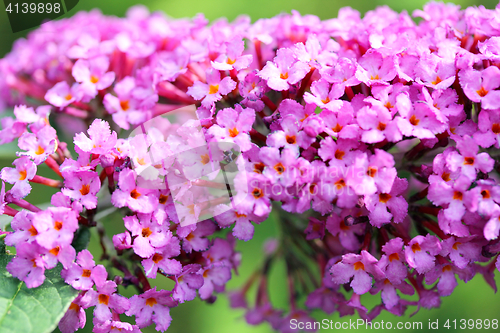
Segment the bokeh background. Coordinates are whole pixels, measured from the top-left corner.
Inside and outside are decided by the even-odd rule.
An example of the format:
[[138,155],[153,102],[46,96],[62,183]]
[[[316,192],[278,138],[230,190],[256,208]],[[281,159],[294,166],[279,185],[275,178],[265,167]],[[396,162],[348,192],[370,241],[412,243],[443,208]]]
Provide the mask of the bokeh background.
[[[192,17],[198,13],[202,13],[211,21],[223,17],[232,20],[243,14],[249,15],[253,21],[259,18],[270,17],[283,12],[290,12],[293,8],[303,14],[314,14],[325,20],[337,16],[338,9],[345,6],[350,6],[364,13],[378,6],[387,5],[397,11],[405,10],[410,13],[424,5],[427,1],[419,0],[360,0],[356,1],[342,0],[250,0],[145,0],[141,1],[129,0],[81,0],[75,8],[64,16],[70,16],[78,11],[98,8],[104,13],[110,15],[123,16],[129,7],[138,4],[143,4],[152,11],[161,10],[173,18]],[[423,330],[415,330],[421,332],[428,332],[428,323],[439,319],[440,331],[454,332],[453,324],[450,329],[442,329],[447,319],[460,321],[460,319],[500,319],[500,296],[494,293],[479,274],[466,285],[460,282],[452,296],[444,298],[440,308],[432,310],[421,309],[415,316],[409,317],[415,308],[411,307],[401,319],[384,312],[376,321],[391,321],[394,327],[398,321],[407,322],[423,322]],[[221,295],[214,304],[207,304],[198,300],[186,303],[170,311],[173,319],[169,332],[204,333],[248,333],[273,332],[267,324],[254,327],[247,325],[243,317],[245,311],[230,309],[226,296]],[[237,248],[242,254],[242,265],[239,271],[228,284],[229,290],[242,286],[254,269],[262,264],[262,246],[267,239],[278,235],[278,229],[274,214],[269,220],[256,227],[255,237],[249,242],[239,242]],[[273,269],[269,286],[271,291],[271,302],[286,309],[288,304],[285,282],[285,272],[283,263],[278,263]],[[8,24],[7,14],[0,4],[0,57],[9,52],[14,41],[25,36],[29,31],[13,34]],[[41,205],[47,202],[51,194],[45,187],[34,184],[32,193],[27,199],[31,202]],[[120,232],[123,227],[120,216],[111,214],[100,218],[110,233]],[[15,145],[0,146],[0,167],[9,166],[15,155]],[[488,8],[494,8],[498,1],[493,0],[477,1],[471,0],[456,0],[462,7],[483,5]],[[348,322],[350,318],[339,318],[337,313],[330,316],[318,312],[314,315],[319,320],[326,318],[335,322]],[[379,296],[363,295],[363,304],[372,307],[380,302]],[[97,258],[100,254],[96,234],[92,234],[90,248]],[[153,283],[160,288],[172,289],[173,285],[161,277]],[[38,169],[41,175],[54,176],[50,170],[42,166]],[[92,328],[91,315],[89,314],[84,332],[91,332]],[[124,290],[123,293],[129,297],[133,294],[133,290]],[[156,332],[152,326],[142,332]],[[360,328],[357,332],[365,332]],[[500,275],[497,271],[497,281]]]

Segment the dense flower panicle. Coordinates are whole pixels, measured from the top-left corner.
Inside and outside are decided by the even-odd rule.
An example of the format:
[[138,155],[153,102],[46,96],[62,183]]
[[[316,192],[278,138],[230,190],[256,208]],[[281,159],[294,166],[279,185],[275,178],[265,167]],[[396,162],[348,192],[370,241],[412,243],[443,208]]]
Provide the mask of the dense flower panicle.
[[[399,14],[384,6],[362,15],[350,8],[340,9],[337,18],[323,21],[312,15],[302,16],[296,11],[253,23],[246,17],[209,24],[202,14],[191,20],[172,20],[139,6],[130,9],[125,18],[109,18],[96,11],[41,25],[0,61],[0,111],[13,107],[13,117],[1,117],[0,144],[16,141],[19,149],[11,167],[1,169],[0,213],[12,217],[3,242],[17,251],[6,269],[32,289],[44,283],[45,271],[62,264],[62,279],[80,292],[58,325],[63,333],[71,333],[86,325],[85,308],[94,307],[94,332],[137,332],[153,323],[158,331],[166,331],[171,323],[170,308],[199,297],[213,303],[240,266],[241,256],[235,251],[236,240],[251,241],[260,223],[279,223],[281,238],[266,243],[262,264],[240,289],[228,293],[232,306],[246,309],[245,320],[253,326],[265,321],[278,331],[291,332],[290,319],[309,324],[313,308],[372,320],[384,310],[401,317],[410,306],[434,308],[458,286],[458,279],[467,282],[479,272],[496,291],[493,271],[500,268],[500,188],[498,183],[500,136],[500,30],[495,24],[496,10],[431,2],[412,14],[422,20],[417,25],[406,12]],[[269,271],[276,260],[285,260],[291,306],[286,311],[273,306],[268,288]],[[34,182],[58,189],[44,210],[27,201]],[[81,248],[81,235],[96,227],[103,253],[97,265],[91,252]],[[148,279],[163,278],[174,281],[173,290],[157,290]],[[361,294],[380,294],[380,303],[370,310],[363,305]],[[108,236],[106,225],[111,218],[122,225],[120,233]],[[118,288],[134,286],[138,293],[129,299],[119,295]],[[36,174],[44,162],[54,173],[53,179]],[[134,323],[122,322],[120,314],[136,318]],[[248,302],[248,293],[256,288],[255,302]],[[295,298],[306,291],[305,303]],[[418,300],[410,301],[407,296],[417,294]]]

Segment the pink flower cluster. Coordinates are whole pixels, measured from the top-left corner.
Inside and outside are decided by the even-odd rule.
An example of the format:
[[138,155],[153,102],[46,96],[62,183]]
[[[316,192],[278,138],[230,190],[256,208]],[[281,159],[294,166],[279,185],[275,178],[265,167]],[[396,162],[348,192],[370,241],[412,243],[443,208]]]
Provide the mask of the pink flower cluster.
[[[231,23],[221,20],[210,25],[202,15],[190,20],[171,20],[136,6],[123,18],[106,17],[96,11],[48,23],[15,44],[13,50],[0,63],[0,105],[14,106],[14,116],[1,118],[0,145],[16,140],[20,149],[12,168],[3,168],[0,178],[13,187],[0,193],[0,213],[13,216],[5,243],[18,251],[7,269],[31,288],[43,284],[45,270],[63,264],[62,278],[80,292],[59,324],[62,333],[72,332],[85,325],[85,308],[94,307],[94,332],[135,332],[154,323],[158,331],[165,331],[171,323],[169,309],[196,297],[213,302],[240,263],[235,239],[252,240],[255,225],[265,221],[272,211],[283,232],[278,244],[267,244],[262,267],[239,290],[228,293],[233,307],[245,307],[247,323],[255,325],[265,321],[281,332],[290,332],[290,318],[308,323],[310,310],[318,308],[329,314],[338,311],[341,316],[355,313],[371,321],[383,310],[401,316],[409,306],[434,308],[457,287],[457,278],[467,282],[479,272],[495,290],[494,271],[500,268],[500,199],[498,150],[500,146],[500,53],[499,10],[471,7],[463,10],[452,4],[430,3],[412,14],[422,20],[417,25],[407,13],[399,14],[383,6],[363,16],[349,8],[340,9],[338,18],[325,21],[295,12],[252,22],[244,16]],[[183,197],[184,210],[196,219],[208,211],[215,217],[184,226],[174,203],[174,188],[151,186],[142,170],[151,170],[155,176],[168,176],[169,155],[183,145],[196,149],[200,138],[190,127],[171,127],[164,133],[153,132],[127,139],[127,131],[161,115],[195,103],[204,138],[210,143],[226,142],[239,146],[238,164],[246,169],[236,177],[232,205],[213,200],[211,205],[198,204],[205,193],[197,190]],[[277,259],[286,261],[291,304],[286,314],[272,306],[267,285],[269,268]],[[79,229],[97,227],[104,252],[102,259],[122,273],[117,275],[96,264],[88,249],[76,253],[73,241]],[[208,174],[210,154],[195,151],[175,162],[184,167],[182,177]],[[109,236],[95,216],[105,206],[122,209],[124,232]],[[24,199],[31,190],[30,182],[60,188],[44,211]],[[156,290],[148,282],[160,274],[176,282],[173,290]],[[370,310],[361,304],[361,294],[381,294],[381,304]],[[304,309],[299,308],[297,296],[305,281],[311,281]],[[37,176],[37,166],[45,162],[60,180]],[[128,299],[117,293],[117,285],[136,287],[138,294]],[[184,183],[181,193],[194,186],[217,187],[210,181]],[[255,303],[247,304],[249,288],[258,283]],[[135,325],[120,321],[120,314],[135,316]],[[74,152],[59,138],[73,137]],[[149,154],[154,150],[165,159],[153,161]],[[400,297],[418,293],[417,302]],[[220,230],[234,225],[231,234]]]

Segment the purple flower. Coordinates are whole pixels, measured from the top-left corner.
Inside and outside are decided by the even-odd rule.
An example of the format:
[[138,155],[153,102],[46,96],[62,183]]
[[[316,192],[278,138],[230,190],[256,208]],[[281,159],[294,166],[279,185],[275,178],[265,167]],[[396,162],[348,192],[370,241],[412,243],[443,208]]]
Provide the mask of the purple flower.
[[103,323],[112,319],[112,310],[118,314],[126,312],[130,307],[130,300],[116,293],[116,283],[112,281],[107,281],[102,284],[97,286],[97,291],[90,289],[86,293],[81,300],[89,306],[95,306],[94,313],[94,325]]
[[372,277],[368,274],[372,274],[377,279],[384,279],[384,274],[377,265],[377,259],[364,250],[358,255],[351,253],[342,256],[342,261],[332,266],[330,270],[333,282],[337,284],[344,284],[349,282],[353,278],[350,284],[356,294],[360,295],[369,291],[372,286]]
[[136,173],[132,170],[126,169],[121,171],[118,177],[118,189],[113,192],[111,199],[111,201],[115,206],[120,207],[128,206],[133,211],[147,214],[153,212],[158,204],[158,198],[154,196],[152,190],[137,187],[136,182]]
[[156,249],[162,248],[167,245],[172,237],[172,233],[167,229],[161,226],[152,218],[151,214],[139,214],[136,216],[128,216],[124,218],[125,227],[131,232],[132,236],[135,236],[132,246],[136,254],[144,258],[148,258],[154,255]]
[[230,70],[234,69],[238,71],[242,69],[247,68],[252,62],[252,55],[248,54],[246,55],[242,55],[244,48],[244,40],[240,37],[236,37],[231,40],[225,43],[226,52],[219,55],[215,60],[211,62],[212,67],[216,69],[221,71],[226,70]]
[[249,108],[245,109],[241,108],[238,104],[235,109],[228,108],[221,110],[217,113],[217,124],[210,127],[207,134],[211,134],[217,142],[232,142],[237,144],[240,148],[241,152],[248,151],[251,147],[251,143],[249,133],[255,120],[255,111]]
[[405,254],[406,260],[408,264],[411,268],[415,268],[418,273],[422,274],[427,272],[434,268],[435,264],[435,256],[439,254],[442,248],[438,238],[435,236],[429,234],[425,237],[420,235],[413,238],[407,246],[405,246]]
[[77,330],[85,327],[86,321],[86,316],[83,304],[81,303],[82,295],[80,294],[73,300],[68,309],[60,321],[58,325],[59,330],[63,333],[72,333]]
[[365,196],[365,203],[367,208],[370,212],[369,216],[371,224],[377,227],[381,227],[383,224],[392,222],[395,223],[401,223],[407,215],[408,209],[408,202],[401,196],[406,190],[408,186],[407,179],[395,178],[391,191],[388,193],[381,193]]
[[236,88],[236,83],[229,77],[224,77],[221,81],[220,76],[220,72],[214,69],[208,69],[206,75],[207,83],[203,83],[199,81],[195,81],[193,86],[188,88],[187,94],[191,96],[197,100],[202,100],[201,105],[206,108],[211,108],[217,101],[221,100],[223,95],[227,95]]
[[500,70],[495,66],[490,66],[482,71],[478,71],[473,69],[465,70],[460,71],[459,77],[460,79],[460,83],[467,97],[474,102],[481,102],[482,107],[486,109],[496,109],[500,107],[500,91],[494,90],[500,86]]
[[388,280],[393,284],[397,285],[401,283],[406,279],[408,271],[404,261],[405,257],[403,250],[403,246],[404,244],[402,239],[398,237],[390,240],[382,247],[382,251],[384,252],[378,264],[380,268],[385,274]]
[[97,205],[97,194],[101,188],[101,184],[97,172],[89,171],[79,171],[81,172],[65,173],[64,187],[61,192],[74,200],[78,200],[86,209],[94,209]]
[[487,173],[493,169],[494,161],[487,152],[478,153],[479,148],[475,141],[469,136],[465,136],[457,142],[457,147],[460,152],[451,152],[446,159],[448,165],[451,171],[455,171],[459,169],[461,173],[472,181],[476,179],[476,174],[478,170]]
[[88,129],[89,138],[84,133],[80,133],[75,136],[74,141],[75,145],[79,147],[83,152],[89,152],[93,154],[105,154],[115,147],[117,140],[117,136],[116,132],[110,130],[110,126],[105,120],[95,119]]
[[37,213],[33,220],[33,225],[38,232],[36,239],[37,243],[49,250],[59,246],[63,247],[71,244],[74,233],[78,228],[77,213],[69,208],[61,207],[49,207],[47,210]]
[[6,267],[9,273],[10,273],[15,277],[25,282],[28,288],[35,288],[39,286],[44,282],[45,278],[44,271],[45,273],[45,262],[42,255],[45,253],[44,249],[35,243],[24,243],[18,245],[16,248],[17,252],[15,257],[8,263]]
[[61,275],[66,280],[64,281],[76,289],[81,290],[90,290],[94,284],[101,286],[107,280],[107,272],[103,265],[98,265],[96,266],[91,253],[85,249],[78,253],[76,263],[74,263],[68,268],[62,271]]
[[77,60],[72,69],[72,74],[77,82],[81,83],[80,89],[85,95],[87,101],[95,97],[99,90],[103,90],[111,85],[115,79],[115,72],[107,72],[109,65],[109,59],[103,55],[89,60]]
[[310,69],[309,65],[299,61],[296,61],[293,50],[286,48],[282,48],[277,51],[277,55],[272,62],[268,61],[264,68],[260,71],[258,75],[265,80],[266,80],[268,85],[271,89],[279,91],[287,90],[291,87],[289,86],[297,83],[304,78]]
[[396,75],[396,70],[394,58],[390,56],[385,57],[378,51],[371,49],[360,58],[358,62],[358,67],[355,75],[358,80],[370,86],[374,84],[388,84],[388,82],[394,79]]
[[478,123],[479,131],[474,134],[473,136],[477,144],[484,148],[488,148],[495,144],[495,148],[500,148],[500,115],[497,111],[483,110],[479,113],[478,119]]
[[144,268],[146,276],[150,278],[156,278],[157,272],[159,269],[163,274],[174,275],[179,275],[182,271],[182,264],[177,260],[171,258],[175,257],[180,255],[180,246],[178,238],[172,237],[166,246],[161,248],[156,249],[154,254],[150,258],[142,260],[142,264]]
[[81,101],[83,93],[80,89],[80,84],[76,83],[70,87],[66,81],[61,81],[56,84],[50,89],[49,89],[45,95],[45,100],[51,104],[57,107],[62,108],[67,106],[76,101]]
[[130,316],[134,315],[136,318],[136,323],[140,328],[148,326],[154,322],[156,325],[156,330],[163,332],[167,330],[170,325],[172,319],[170,315],[170,308],[177,306],[177,302],[171,297],[171,292],[166,290],[156,291],[156,286],[140,295],[134,295],[130,300],[130,306],[125,315]]
[[0,178],[5,181],[9,183],[14,185],[10,190],[10,192],[14,198],[19,199],[25,197],[31,191],[31,187],[29,182],[36,174],[37,168],[35,164],[27,157],[20,157],[12,163],[16,168],[3,168],[0,172]]
[[203,275],[197,273],[200,271],[201,266],[197,264],[191,264],[183,267],[182,273],[175,277],[176,281],[176,284],[173,290],[173,298],[181,303],[195,299],[196,295],[196,290],[202,287],[204,283]]
[[55,152],[57,148],[57,138],[55,129],[49,126],[45,126],[36,133],[25,132],[19,139],[18,146],[22,149],[27,151],[25,152],[18,152],[17,155],[21,156],[25,155],[30,157],[36,165],[38,165],[45,161],[47,157]]

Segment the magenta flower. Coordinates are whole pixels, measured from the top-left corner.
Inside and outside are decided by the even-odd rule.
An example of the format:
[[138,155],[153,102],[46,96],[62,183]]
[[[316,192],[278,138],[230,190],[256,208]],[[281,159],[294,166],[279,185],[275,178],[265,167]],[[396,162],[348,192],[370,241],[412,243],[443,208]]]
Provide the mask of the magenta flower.
[[384,193],[388,193],[391,191],[396,175],[396,171],[394,167],[394,160],[392,156],[384,151],[376,149],[375,154],[368,158],[367,153],[359,154],[355,159],[353,172],[350,172],[346,181],[347,184],[354,189],[356,194],[361,195],[369,195],[374,194],[378,191]]
[[367,143],[375,143],[380,142],[386,139],[391,142],[397,142],[402,139],[402,135],[389,110],[383,106],[366,106],[357,112],[357,121],[361,129],[364,130],[360,141]]
[[112,314],[111,310],[119,314],[126,312],[130,307],[130,301],[126,298],[116,293],[117,284],[112,281],[105,281],[105,283],[97,286],[97,291],[91,289],[86,292],[81,301],[85,303],[89,306],[95,306],[94,313],[94,324],[100,324],[112,319]]
[[89,60],[77,60],[72,69],[72,74],[77,82],[81,83],[80,89],[85,95],[84,100],[89,100],[95,97],[99,90],[103,90],[111,85],[115,79],[115,72],[107,72],[109,65],[109,59],[103,55]]
[[396,75],[395,59],[390,56],[385,57],[378,51],[370,50],[359,59],[358,64],[359,64],[355,75],[358,80],[370,86],[374,84],[388,84],[388,82],[394,79]]
[[87,250],[83,250],[78,253],[76,263],[74,263],[68,268],[63,270],[61,274],[65,281],[67,283],[77,290],[88,290],[92,288],[94,284],[99,287],[104,284],[107,278],[107,272],[104,266],[100,265],[96,266],[91,253]]
[[370,274],[377,279],[384,279],[384,274],[377,265],[378,260],[366,251],[362,250],[360,255],[350,253],[342,256],[342,261],[332,266],[330,272],[333,282],[337,284],[344,284],[349,282],[353,278],[350,284],[356,294],[360,295],[369,291],[372,286],[372,277],[368,274]]
[[171,292],[166,290],[156,291],[156,287],[153,288],[140,295],[134,295],[130,300],[130,307],[126,313],[129,316],[135,315],[136,319],[136,323],[140,328],[148,326],[154,322],[156,325],[156,330],[163,332],[167,330],[170,325],[172,319],[170,315],[170,308],[177,306],[177,302],[171,297]]
[[204,107],[210,109],[217,101],[221,100],[223,96],[228,94],[236,88],[236,83],[229,77],[224,77],[221,81],[220,76],[220,72],[214,69],[208,69],[206,75],[207,83],[203,83],[199,81],[195,81],[194,85],[188,88],[187,94],[191,96],[197,100],[202,100],[201,104]]
[[14,185],[10,190],[10,192],[14,198],[19,199],[24,197],[30,193],[31,189],[29,182],[36,174],[37,168],[35,164],[27,157],[21,157],[18,159],[14,160],[13,164],[16,168],[3,168],[0,172],[0,178],[6,182]]
[[156,278],[157,273],[159,269],[163,274],[174,275],[179,275],[182,271],[182,264],[177,260],[171,258],[178,256],[180,253],[180,246],[179,241],[177,237],[172,237],[166,246],[161,248],[155,249],[155,253],[149,258],[142,260],[142,264],[144,268],[146,276],[150,278]]
[[71,198],[80,202],[86,209],[94,209],[97,205],[97,194],[101,188],[101,184],[97,173],[92,171],[82,171],[78,172],[64,174],[66,177],[64,182],[65,188],[61,189],[63,194]]
[[434,268],[435,264],[435,256],[439,254],[442,248],[438,238],[435,236],[429,234],[425,237],[420,235],[413,238],[407,246],[405,246],[405,257],[407,262],[410,267],[415,269],[420,275],[427,272]]
[[221,110],[217,113],[217,124],[210,127],[207,134],[211,134],[217,142],[232,142],[237,144],[242,152],[248,151],[251,147],[251,143],[249,133],[255,120],[255,111],[249,108],[245,109],[241,108],[238,104],[235,109],[228,108]]
[[45,253],[44,249],[35,243],[24,243],[18,245],[16,248],[17,252],[15,257],[8,263],[6,267],[9,273],[13,276],[25,282],[28,288],[35,288],[39,286],[44,282],[45,278],[44,271],[45,273],[45,262],[42,255]]
[[381,227],[383,224],[392,222],[395,223],[402,223],[408,212],[408,203],[402,196],[408,187],[408,183],[406,179],[396,178],[394,181],[391,191],[388,193],[381,193],[365,196],[365,203],[367,208],[370,212],[369,216],[371,224],[377,227]]
[[500,86],[500,69],[494,66],[490,66],[482,71],[472,70],[474,69],[464,70],[460,71],[459,77],[461,86],[463,87],[464,92],[469,99],[475,102],[481,102],[482,107],[486,109],[495,109],[500,108],[500,91],[494,90]]
[[81,101],[83,93],[80,88],[80,84],[76,83],[70,87],[66,81],[61,81],[56,84],[50,89],[47,92],[45,96],[45,100],[51,104],[57,107],[62,108],[67,106],[76,101]]
[[25,152],[18,152],[17,155],[21,156],[25,155],[30,157],[36,165],[38,165],[45,161],[47,157],[55,152],[57,148],[57,139],[56,132],[51,126],[45,126],[36,133],[31,133],[25,132],[19,139],[18,146],[22,149],[27,151]]
[[341,107],[343,103],[339,99],[344,93],[344,88],[341,84],[336,84],[330,85],[327,80],[323,79],[318,80],[320,81],[315,81],[311,86],[311,93],[307,92],[304,95],[304,99],[307,103],[314,104],[318,106],[323,109],[327,109],[331,111],[337,111]]
[[456,152],[452,152],[447,156],[446,161],[452,172],[458,170],[460,167],[460,173],[468,178],[472,181],[476,179],[476,175],[477,171],[481,171],[487,173],[493,169],[494,161],[487,152],[478,153],[479,148],[475,141],[469,136],[464,136],[462,140],[458,140],[457,147],[460,153]]
[[136,236],[133,241],[132,247],[137,255],[146,258],[153,256],[155,252],[155,250],[163,247],[167,245],[172,237],[172,233],[167,229],[166,229],[153,220],[151,214],[139,214],[136,216],[128,216],[124,218],[125,227],[131,232],[132,236]]
[[104,97],[103,103],[107,111],[112,114],[113,121],[122,128],[127,130],[130,128],[130,124],[135,125],[142,123],[147,120],[148,112],[144,110],[140,109],[140,102],[134,96],[136,85],[134,78],[130,77],[126,77],[114,85],[114,91],[116,92],[117,96],[110,94],[106,94]]
[[[15,232],[8,234],[5,239],[5,244],[11,246],[15,246],[19,243],[32,243],[36,241],[36,236],[38,235],[38,231],[33,224],[35,213],[26,210],[22,210],[14,216],[11,222],[11,227]],[[6,192],[5,191],[4,184],[3,184],[2,192]]]
[[119,174],[118,183],[118,189],[112,194],[111,201],[116,207],[123,207],[128,206],[131,210],[145,214],[153,212],[158,204],[158,199],[153,194],[152,190],[137,187],[136,182],[136,175],[134,171],[129,169],[125,169]]
[[36,229],[38,233],[36,236],[37,243],[49,250],[59,246],[63,247],[71,244],[74,233],[78,228],[77,213],[69,208],[61,207],[49,207],[47,210],[39,212],[33,220],[33,225]]
[[260,71],[258,75],[265,80],[266,80],[268,85],[271,89],[279,91],[288,90],[290,86],[296,84],[303,79],[310,69],[309,65],[296,60],[293,53],[293,50],[286,48],[277,50],[277,56],[272,60],[274,62],[268,61],[264,68]]
[[238,71],[247,68],[252,62],[253,59],[251,54],[243,55],[244,47],[244,40],[240,37],[236,37],[224,44],[226,51],[219,55],[215,60],[211,62],[212,67],[220,71],[226,70],[230,70],[234,69]]
[[63,333],[72,333],[77,330],[85,327],[86,321],[86,316],[83,304],[81,302],[82,295],[80,294],[70,305],[63,317],[60,321],[58,325],[59,330]]
[[497,111],[483,110],[479,113],[478,120],[478,126],[479,130],[473,136],[477,144],[484,148],[488,148],[495,144],[495,148],[500,148],[500,115]]
[[378,264],[380,268],[385,274],[388,280],[393,284],[397,285],[402,283],[406,279],[408,271],[407,267],[405,265],[405,256],[403,250],[403,246],[404,244],[402,239],[398,237],[391,240],[385,244],[382,248],[383,254]]
[[448,219],[458,221],[462,218],[466,210],[463,200],[466,193],[471,183],[470,179],[462,175],[455,183],[450,185],[444,182],[435,183],[430,185],[429,190],[428,199],[436,205],[440,206],[444,206],[448,205],[443,211],[444,216]]
[[381,297],[384,304],[387,309],[391,309],[400,304],[400,298],[396,290],[399,290],[402,294],[409,295],[414,295],[414,288],[410,285],[404,281],[398,284],[393,284],[389,279],[385,279],[376,282],[375,286],[370,292],[374,294],[381,291]]
[[259,224],[263,220],[257,216],[253,214],[245,215],[247,214],[241,214],[237,211],[230,209],[225,205],[218,205],[214,211],[215,219],[218,225],[222,228],[228,227],[234,223],[234,226],[232,234],[237,238],[246,241],[252,239],[254,232],[254,227],[252,222]]
[[203,275],[197,274],[200,270],[201,266],[197,264],[190,264],[183,267],[183,272],[176,277],[176,284],[173,290],[173,298],[181,303],[195,299],[196,295],[196,290],[202,287],[204,283]]
[[354,225],[346,225],[343,218],[351,213],[347,210],[343,210],[341,216],[334,214],[329,215],[326,222],[326,229],[333,235],[339,237],[340,243],[343,247],[350,251],[355,251],[359,250],[360,242],[358,236],[363,234],[364,230],[364,226],[360,224]]
[[102,120],[96,119],[90,126],[88,130],[89,138],[84,133],[80,133],[75,136],[74,141],[75,145],[79,147],[82,151],[87,152],[94,154],[106,154],[109,150],[113,149],[117,141],[117,136],[116,132],[110,130],[110,126],[106,121]]
[[431,53],[421,59],[415,69],[417,77],[416,80],[418,83],[423,84],[428,87],[441,90],[441,89],[445,89],[452,85],[455,80],[456,69],[453,61],[445,58],[441,58],[436,55]]

